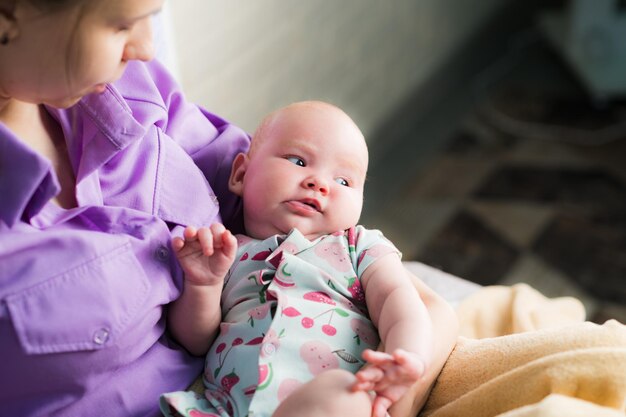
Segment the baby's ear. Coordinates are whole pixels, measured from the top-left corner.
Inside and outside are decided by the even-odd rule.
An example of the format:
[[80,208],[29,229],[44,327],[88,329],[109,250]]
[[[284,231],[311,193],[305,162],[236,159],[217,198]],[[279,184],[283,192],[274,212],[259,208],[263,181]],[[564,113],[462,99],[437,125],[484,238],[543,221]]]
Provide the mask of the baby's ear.
[[229,180],[229,190],[235,194],[239,196],[243,196],[243,188],[244,178],[247,168],[249,160],[247,154],[239,153],[235,158],[232,164],[230,177]]

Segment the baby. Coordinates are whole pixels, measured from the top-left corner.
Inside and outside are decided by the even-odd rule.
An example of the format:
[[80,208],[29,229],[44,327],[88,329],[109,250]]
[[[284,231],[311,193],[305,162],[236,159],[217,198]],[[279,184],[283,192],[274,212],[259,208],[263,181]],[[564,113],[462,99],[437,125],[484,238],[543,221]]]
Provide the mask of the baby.
[[[394,246],[377,231],[358,226],[369,157],[364,137],[354,122],[339,108],[323,102],[299,102],[270,114],[256,131],[248,154],[239,154],[233,163],[229,188],[243,198],[245,235],[234,236],[220,224],[197,230],[191,227],[172,243],[185,275],[183,295],[170,307],[168,321],[173,336],[191,352],[199,355],[207,353],[203,379],[206,389],[203,398],[191,392],[163,394],[160,407],[166,416],[207,416],[385,416],[388,410],[424,373],[432,354],[433,338],[430,318]],[[382,351],[374,350],[382,342]]]

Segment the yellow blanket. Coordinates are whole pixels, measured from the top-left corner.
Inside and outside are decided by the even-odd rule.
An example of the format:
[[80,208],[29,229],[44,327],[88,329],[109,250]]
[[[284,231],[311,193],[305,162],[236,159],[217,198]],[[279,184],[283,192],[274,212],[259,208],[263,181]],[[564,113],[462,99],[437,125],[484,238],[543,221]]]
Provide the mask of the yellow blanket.
[[446,417],[451,416],[474,417],[517,417],[624,416],[626,405],[626,326],[610,319],[603,326],[584,321],[584,307],[574,298],[548,299],[526,285],[520,284],[510,287],[485,287],[463,302],[458,308],[462,336],[443,369],[420,416],[426,417]]

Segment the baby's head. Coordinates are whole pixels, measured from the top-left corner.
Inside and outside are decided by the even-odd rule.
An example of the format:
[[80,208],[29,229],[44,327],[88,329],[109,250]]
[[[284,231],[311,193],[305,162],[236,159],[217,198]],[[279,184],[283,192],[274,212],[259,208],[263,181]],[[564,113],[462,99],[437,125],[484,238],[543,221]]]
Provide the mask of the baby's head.
[[243,197],[245,229],[248,234],[256,239],[264,239],[276,234],[285,234],[295,227],[309,239],[347,229],[357,224],[362,209],[364,185],[368,162],[368,153],[364,137],[354,122],[340,109],[330,104],[316,101],[307,101],[292,104],[274,112],[265,118],[255,133],[248,154],[239,154],[233,163],[229,185],[231,191]]

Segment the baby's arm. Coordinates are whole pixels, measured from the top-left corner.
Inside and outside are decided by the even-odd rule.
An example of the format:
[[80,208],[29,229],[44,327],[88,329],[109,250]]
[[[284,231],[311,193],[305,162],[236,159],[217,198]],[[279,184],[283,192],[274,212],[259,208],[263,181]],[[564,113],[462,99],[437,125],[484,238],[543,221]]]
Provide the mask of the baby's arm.
[[379,259],[366,270],[361,278],[365,293],[369,313],[373,322],[377,327],[386,352],[364,351],[364,359],[369,363],[357,373],[357,382],[353,388],[357,390],[374,390],[377,395],[374,403],[373,416],[384,416],[388,408],[407,392],[424,373],[431,360],[434,342],[432,325],[429,314],[414,285],[408,272],[395,254],[388,254]]
[[234,260],[237,244],[235,237],[220,224],[214,224],[209,228],[202,228],[198,230],[192,227],[187,227],[184,232],[184,239],[178,237],[173,239],[172,244],[185,275],[182,294],[179,298],[170,305],[168,316],[168,325],[173,336],[191,353],[198,356],[206,353],[218,330],[221,319],[220,297],[225,276]]

